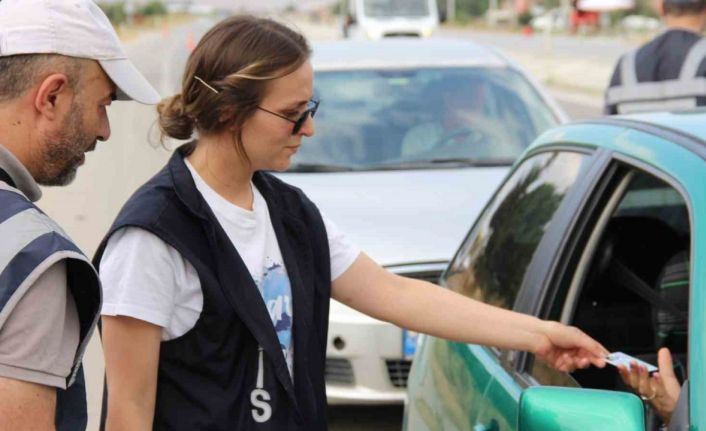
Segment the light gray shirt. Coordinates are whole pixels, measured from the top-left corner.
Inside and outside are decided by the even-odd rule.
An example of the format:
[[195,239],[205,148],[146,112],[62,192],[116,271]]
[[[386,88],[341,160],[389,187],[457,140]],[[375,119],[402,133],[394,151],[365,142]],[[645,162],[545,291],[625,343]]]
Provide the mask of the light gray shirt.
[[[75,301],[67,285],[67,267],[65,261],[59,261],[48,268],[15,304],[8,317],[0,327],[0,377],[30,382],[64,389],[78,350],[80,334],[80,326]],[[6,171],[20,191],[31,200],[35,201],[41,197],[41,191],[32,177],[20,162],[6,149],[0,145],[0,168]]]

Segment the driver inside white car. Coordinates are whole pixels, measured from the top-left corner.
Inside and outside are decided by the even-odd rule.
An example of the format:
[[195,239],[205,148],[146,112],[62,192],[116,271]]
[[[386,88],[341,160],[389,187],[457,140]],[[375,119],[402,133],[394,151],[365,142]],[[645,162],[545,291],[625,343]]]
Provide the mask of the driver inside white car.
[[507,136],[503,139],[505,132],[502,125],[485,113],[488,90],[486,82],[466,78],[432,84],[428,100],[431,104],[437,101],[439,119],[423,122],[409,129],[403,138],[400,151],[402,159],[407,161],[454,158],[466,158],[470,159],[503,157],[497,145],[508,140]]

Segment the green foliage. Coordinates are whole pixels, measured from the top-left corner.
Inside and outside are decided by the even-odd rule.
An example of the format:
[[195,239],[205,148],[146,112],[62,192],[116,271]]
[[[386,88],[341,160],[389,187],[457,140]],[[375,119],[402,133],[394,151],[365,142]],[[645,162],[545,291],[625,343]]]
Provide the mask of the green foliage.
[[456,0],[456,15],[457,19],[461,21],[465,21],[469,19],[469,18],[481,16],[485,14],[489,7],[489,0]]
[[560,0],[545,0],[542,4],[545,8],[547,10],[560,7],[562,6],[562,1]]
[[657,12],[653,6],[652,2],[648,0],[636,0],[636,7],[633,12],[633,13],[641,15],[650,16],[650,17],[659,18],[659,16]]
[[524,26],[529,25],[533,17],[531,13],[529,11],[525,11],[518,16],[518,23],[520,26]]
[[124,23],[127,19],[127,16],[124,2],[117,2],[113,3],[98,3],[98,5],[103,11],[109,19],[114,26]]
[[161,1],[157,0],[152,0],[140,8],[139,7],[138,13],[144,16],[159,16],[167,14],[167,10],[165,5]]

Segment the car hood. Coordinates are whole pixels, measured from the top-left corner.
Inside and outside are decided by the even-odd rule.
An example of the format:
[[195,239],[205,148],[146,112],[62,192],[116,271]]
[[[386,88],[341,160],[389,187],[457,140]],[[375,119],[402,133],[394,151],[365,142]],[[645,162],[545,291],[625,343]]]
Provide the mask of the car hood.
[[302,189],[326,216],[357,246],[379,263],[386,266],[410,263],[419,263],[450,260],[478,215],[507,173],[509,168],[474,168],[457,169],[384,171],[380,172],[313,173],[281,173],[276,175],[286,182]]

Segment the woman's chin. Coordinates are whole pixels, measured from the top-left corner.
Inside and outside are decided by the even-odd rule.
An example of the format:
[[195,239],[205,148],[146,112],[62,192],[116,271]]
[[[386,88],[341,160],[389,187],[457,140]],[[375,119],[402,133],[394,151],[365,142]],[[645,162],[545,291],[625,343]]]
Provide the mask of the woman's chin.
[[288,162],[279,163],[273,166],[269,169],[270,171],[279,172],[283,172],[289,169],[291,165],[291,161],[286,161]]

